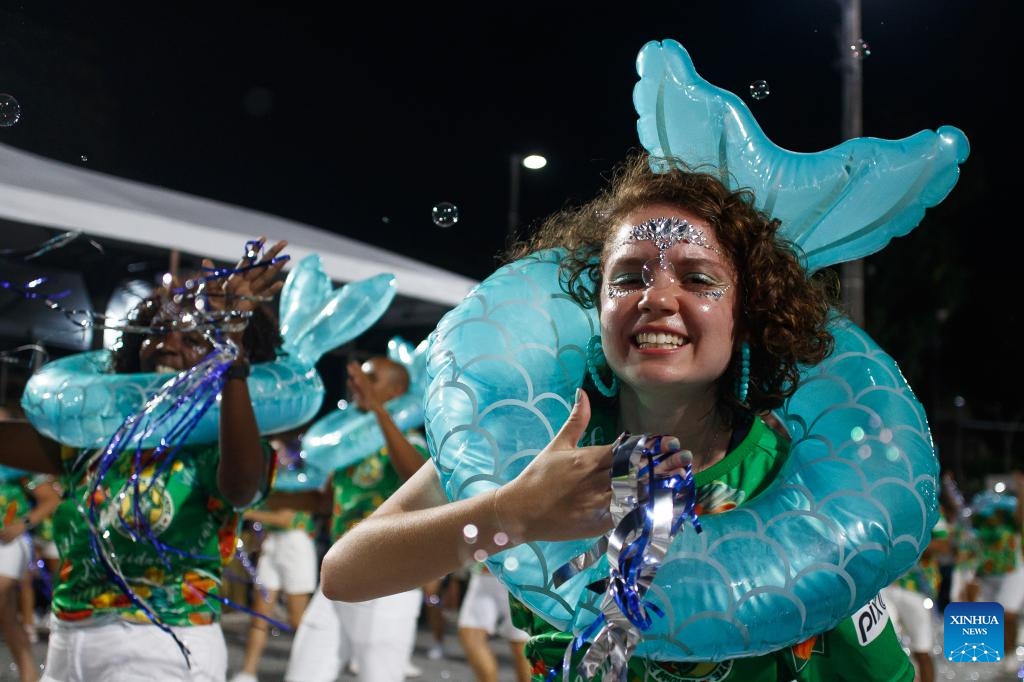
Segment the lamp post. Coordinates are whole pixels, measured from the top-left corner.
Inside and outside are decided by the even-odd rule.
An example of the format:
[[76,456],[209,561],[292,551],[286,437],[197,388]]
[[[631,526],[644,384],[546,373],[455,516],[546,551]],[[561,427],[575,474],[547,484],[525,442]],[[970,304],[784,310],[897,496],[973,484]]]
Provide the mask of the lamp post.
[[[843,109],[842,128],[844,139],[852,139],[862,135],[862,67],[859,55],[851,54],[851,46],[857,45],[861,37],[861,15],[860,0],[844,0],[841,4],[842,22],[840,51],[842,68]],[[841,291],[842,301],[847,313],[852,321],[861,326],[865,325],[865,303],[864,260],[858,259],[840,264]]]
[[507,234],[509,238],[514,237],[519,224],[520,187],[522,170],[524,167],[530,170],[537,170],[546,166],[547,160],[543,155],[533,154],[525,156],[513,152],[509,157],[509,203],[507,221]]

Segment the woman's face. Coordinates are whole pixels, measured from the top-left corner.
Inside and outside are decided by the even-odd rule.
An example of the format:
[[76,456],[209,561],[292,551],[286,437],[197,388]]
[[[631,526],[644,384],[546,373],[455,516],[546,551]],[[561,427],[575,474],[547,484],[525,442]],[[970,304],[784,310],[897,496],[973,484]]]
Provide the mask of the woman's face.
[[[680,389],[704,391],[724,373],[733,352],[736,298],[736,275],[710,226],[691,212],[670,205],[658,204],[632,212],[614,231],[605,246],[601,295],[601,341],[609,365],[622,382],[639,394],[659,394]],[[662,239],[655,239],[660,224]]]
[[144,372],[175,373],[192,368],[213,349],[200,331],[173,331],[169,325],[163,326],[154,321],[153,330],[142,342],[139,352],[140,370]]

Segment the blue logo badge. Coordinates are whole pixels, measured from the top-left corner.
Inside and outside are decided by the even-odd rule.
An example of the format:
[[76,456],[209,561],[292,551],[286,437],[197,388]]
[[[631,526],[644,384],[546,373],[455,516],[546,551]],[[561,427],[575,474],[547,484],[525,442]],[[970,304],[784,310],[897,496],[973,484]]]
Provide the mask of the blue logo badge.
[[1004,608],[999,602],[950,602],[944,610],[944,655],[948,661],[961,663],[988,662],[999,662],[1008,654],[1003,651],[1004,641]]

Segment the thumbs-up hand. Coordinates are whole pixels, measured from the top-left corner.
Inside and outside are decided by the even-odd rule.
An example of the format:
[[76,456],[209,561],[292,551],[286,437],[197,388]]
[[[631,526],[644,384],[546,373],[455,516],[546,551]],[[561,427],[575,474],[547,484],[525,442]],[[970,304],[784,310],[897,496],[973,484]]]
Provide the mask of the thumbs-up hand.
[[495,498],[495,510],[507,533],[517,542],[570,540],[598,536],[613,528],[610,514],[612,445],[577,447],[591,417],[589,398],[581,388],[568,419],[552,440],[516,478],[501,488]]

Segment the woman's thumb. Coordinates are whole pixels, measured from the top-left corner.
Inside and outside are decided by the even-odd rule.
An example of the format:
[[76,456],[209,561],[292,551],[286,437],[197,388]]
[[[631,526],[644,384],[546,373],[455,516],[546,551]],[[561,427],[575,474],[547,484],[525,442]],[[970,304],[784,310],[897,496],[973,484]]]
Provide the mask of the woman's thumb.
[[555,440],[561,445],[567,447],[575,447],[583,435],[590,421],[591,413],[589,398],[586,392],[581,388],[577,388],[575,396],[575,402],[567,420],[558,433]]

